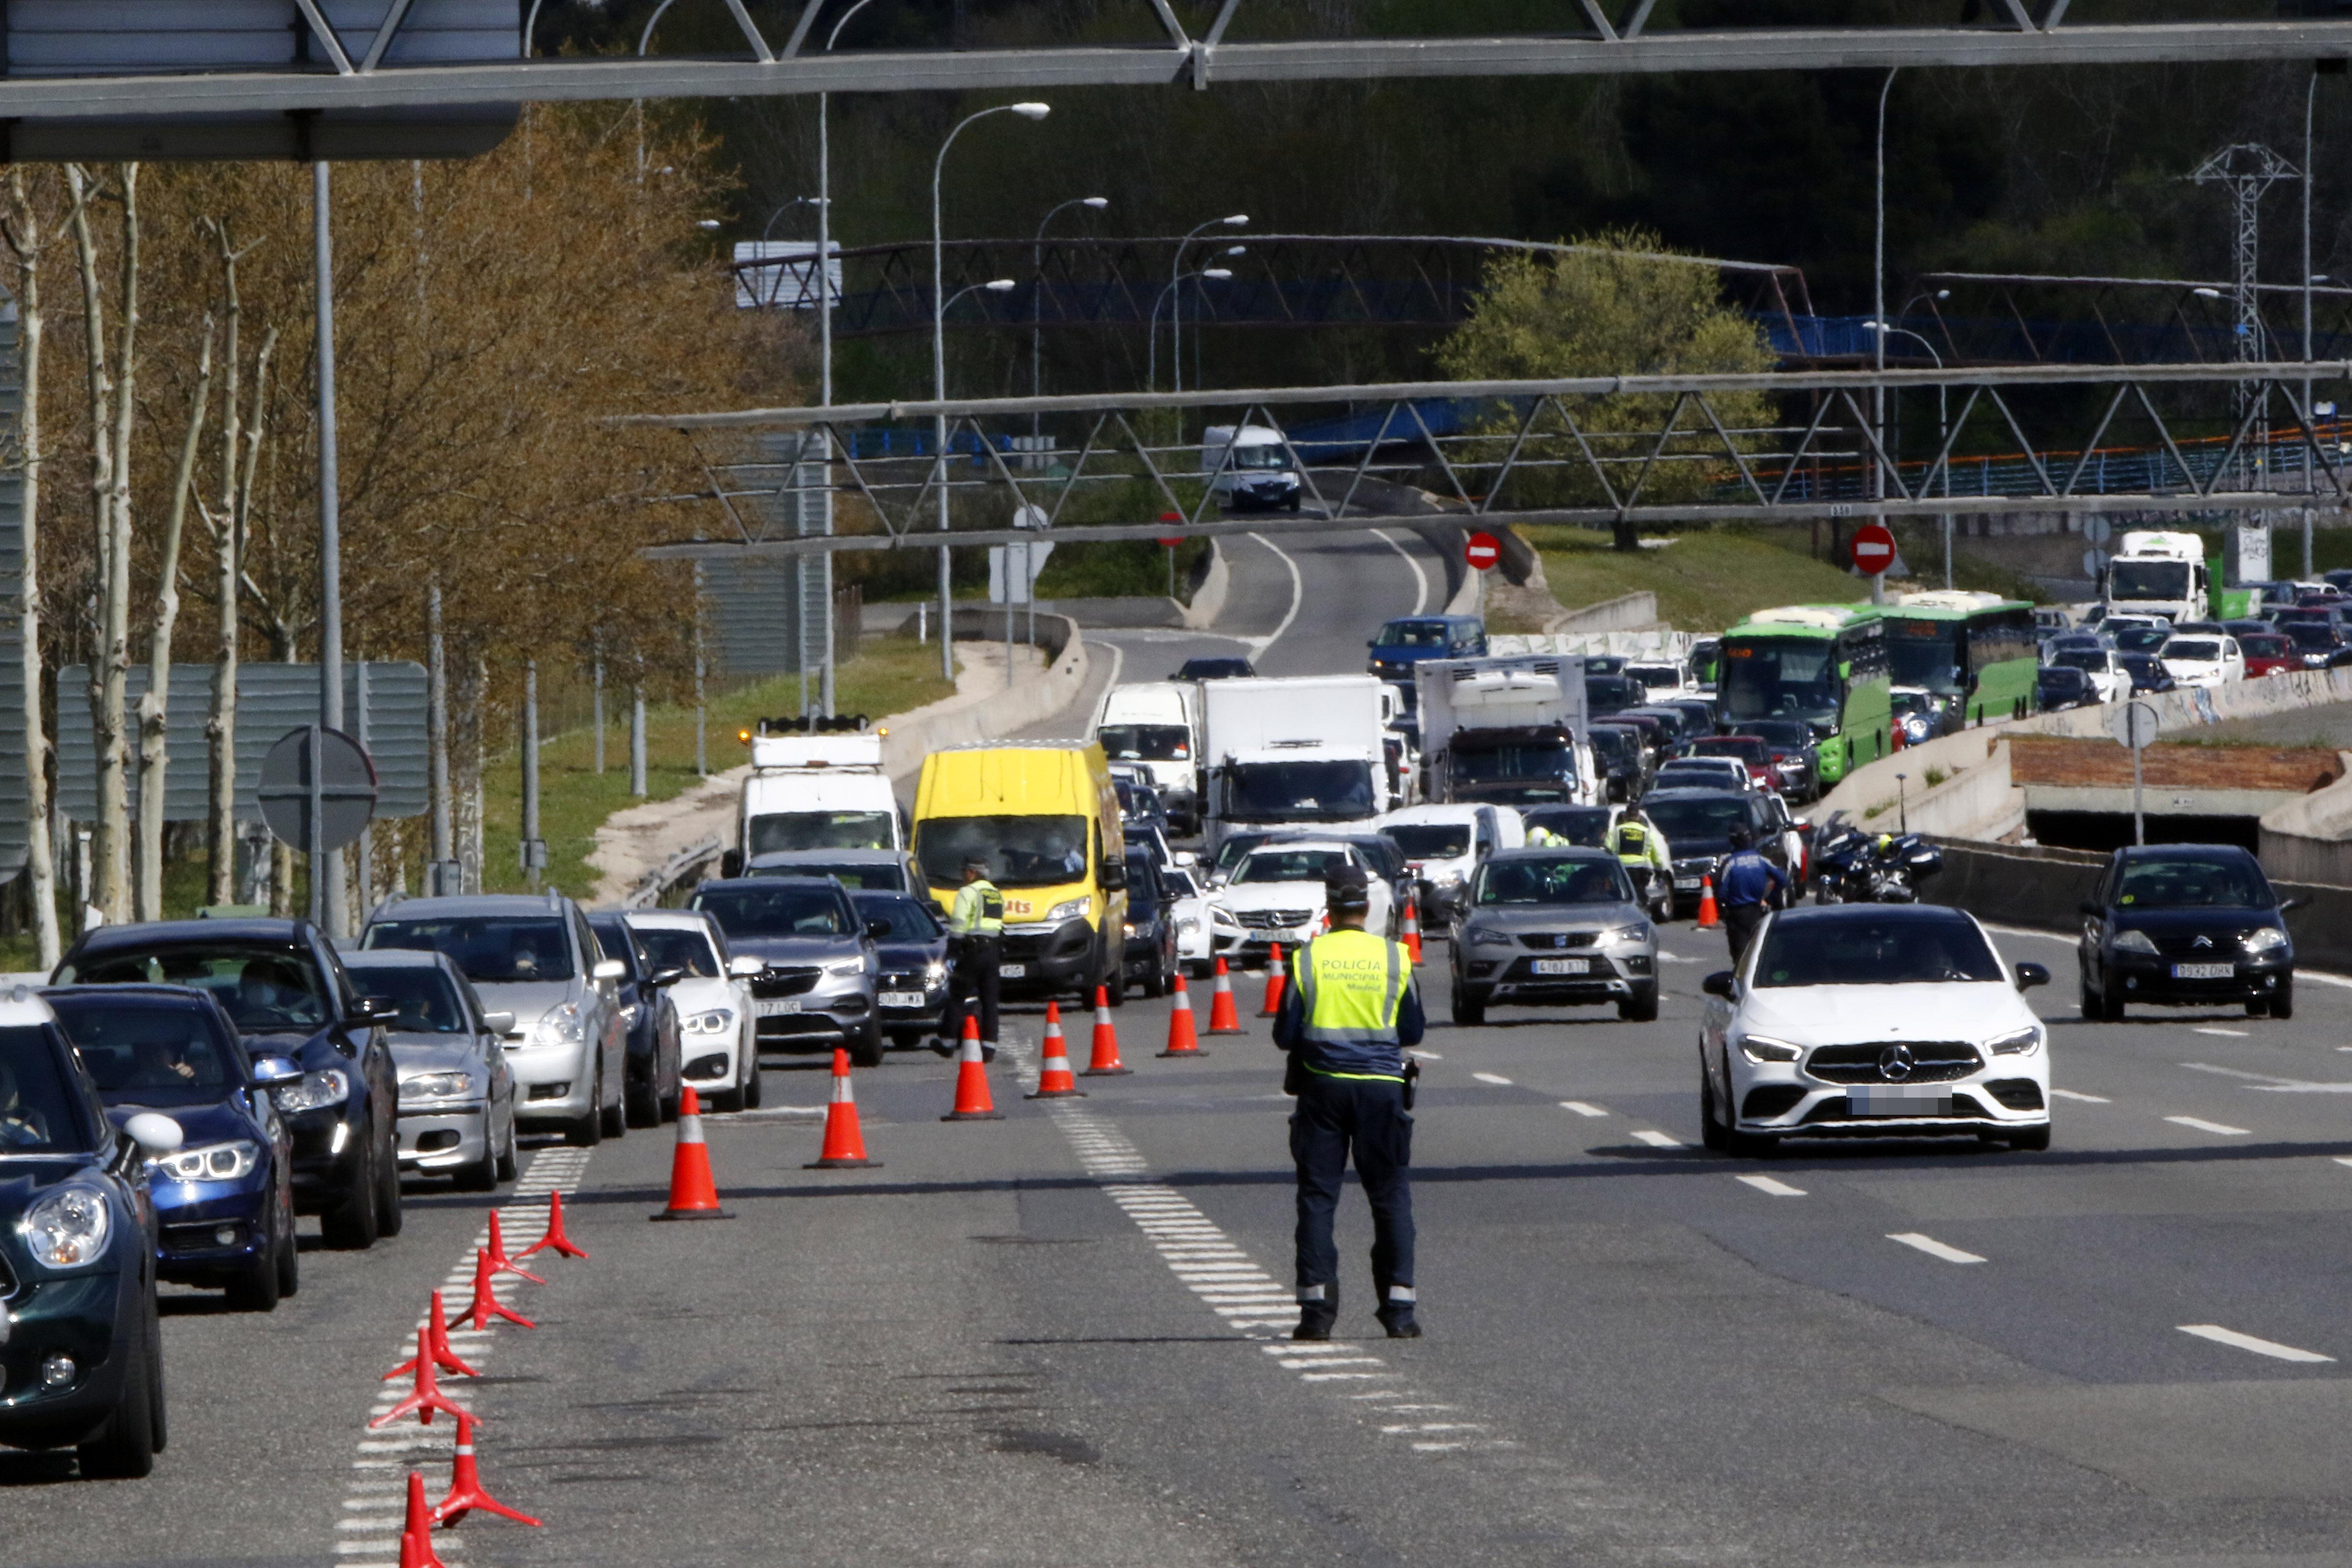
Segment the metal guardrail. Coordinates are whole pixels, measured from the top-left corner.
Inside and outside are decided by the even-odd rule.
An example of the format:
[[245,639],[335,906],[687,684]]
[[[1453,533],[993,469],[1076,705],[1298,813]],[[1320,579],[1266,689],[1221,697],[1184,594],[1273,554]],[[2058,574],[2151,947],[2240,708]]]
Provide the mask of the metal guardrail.
[[677,852],[646,876],[621,900],[622,909],[641,910],[657,907],[664,897],[695,873],[719,858],[726,847],[724,840],[713,835]]

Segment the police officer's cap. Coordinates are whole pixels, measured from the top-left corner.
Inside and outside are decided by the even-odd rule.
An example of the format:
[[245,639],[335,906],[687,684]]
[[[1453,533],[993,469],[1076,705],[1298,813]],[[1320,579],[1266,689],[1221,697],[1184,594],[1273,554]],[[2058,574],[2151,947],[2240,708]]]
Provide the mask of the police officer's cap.
[[989,869],[989,862],[983,858],[972,857],[966,859],[963,868],[968,871],[980,871],[984,877]]
[[1337,910],[1351,910],[1369,909],[1370,899],[1369,878],[1360,868],[1351,865],[1339,865],[1327,872],[1325,879],[1326,902],[1331,908]]

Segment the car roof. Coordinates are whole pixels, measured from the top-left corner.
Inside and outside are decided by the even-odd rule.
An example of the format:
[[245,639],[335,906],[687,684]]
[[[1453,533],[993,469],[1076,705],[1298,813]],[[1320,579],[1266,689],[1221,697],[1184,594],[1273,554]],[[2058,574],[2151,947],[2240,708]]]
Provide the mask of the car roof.
[[687,909],[650,909],[621,911],[625,922],[634,928],[665,930],[694,930],[708,932],[714,929],[714,922],[705,911]]
[[2124,847],[2116,852],[2122,859],[2133,861],[2152,861],[2211,858],[2217,855],[2235,856],[2259,865],[2259,859],[2242,846],[2231,844],[2174,844]]
[[520,894],[487,894],[397,899],[379,906],[369,923],[392,919],[449,917],[457,918],[537,913],[560,914],[572,904],[570,899],[553,890],[541,895]]
[[1804,925],[1846,921],[1891,921],[1902,923],[1945,924],[1959,921],[1976,922],[1966,911],[1947,906],[1929,904],[1872,904],[1794,906],[1773,916],[1775,928],[1790,923]]
[[1514,860],[1573,858],[1616,864],[1618,858],[1607,849],[1583,846],[1528,846],[1498,850],[1489,860],[1490,864]]
[[80,951],[178,944],[203,942],[261,942],[307,946],[312,928],[308,921],[261,917],[241,917],[231,919],[203,919],[142,922],[100,927],[85,933],[74,946]]
[[57,1022],[55,1012],[41,993],[29,985],[18,984],[0,993],[0,1027],[23,1027]]
[[38,994],[47,999],[60,995],[130,1002],[145,1005],[181,1006],[201,1011],[218,1008],[218,1002],[209,992],[185,986],[156,983],[131,983],[117,984],[71,984],[40,988]]
[[1717,787],[1676,787],[1654,789],[1645,794],[1641,804],[1646,805],[1649,802],[1661,799],[1684,800],[1705,798],[1720,799],[1745,803],[1758,797],[1749,792]]
[[906,858],[900,851],[866,848],[835,850],[812,849],[765,852],[752,856],[749,863],[757,869],[798,865],[898,865]]
[[446,956],[436,950],[421,950],[378,948],[351,950],[343,954],[346,968],[355,971],[369,969],[454,967]]

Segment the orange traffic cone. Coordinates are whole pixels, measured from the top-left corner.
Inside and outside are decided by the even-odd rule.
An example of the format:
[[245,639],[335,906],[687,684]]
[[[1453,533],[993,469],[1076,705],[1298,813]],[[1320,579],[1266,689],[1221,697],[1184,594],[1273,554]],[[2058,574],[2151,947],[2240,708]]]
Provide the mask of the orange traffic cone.
[[1240,1034],[1244,1031],[1239,1020],[1228,967],[1223,956],[1214,960],[1214,983],[1208,1030],[1209,1035]]
[[1717,901],[1712,885],[1711,876],[1703,877],[1700,902],[1698,907],[1696,924],[1699,929],[1717,929],[1720,923]]
[[1077,1089],[1068,1060],[1057,1003],[1049,999],[1042,1043],[1043,1062],[1037,1089],[1024,1098],[1033,1099],[1084,1098],[1084,1091]]
[[486,1251],[494,1273],[509,1273],[535,1283],[546,1284],[545,1279],[522,1268],[505,1252],[499,1212],[495,1207],[490,1211],[488,1226],[488,1246]]
[[1401,943],[1405,947],[1414,965],[1418,966],[1423,961],[1422,931],[1418,912],[1418,897],[1408,898],[1405,904],[1400,935]]
[[954,1107],[941,1121],[1003,1120],[1003,1116],[993,1108],[982,1052],[977,1016],[968,1012],[964,1021]]
[[409,1475],[405,1516],[400,1544],[399,1568],[446,1568],[434,1548],[431,1538],[432,1514],[425,1500],[424,1483],[420,1473],[413,1471]]
[[1208,1054],[1199,1047],[1193,1016],[1185,978],[1180,973],[1175,977],[1170,1017],[1167,1047],[1158,1055],[1161,1057],[1200,1057]]
[[502,1504],[490,1497],[483,1487],[478,1475],[474,1445],[473,1418],[461,1413],[458,1416],[451,1490],[446,1498],[429,1511],[432,1523],[444,1526],[454,1524],[477,1509],[534,1527],[542,1527],[542,1521]]
[[412,1393],[392,1409],[369,1422],[370,1430],[379,1430],[415,1414],[422,1424],[429,1426],[436,1409],[455,1416],[467,1414],[438,1390],[428,1328],[418,1328],[416,1338],[418,1354],[414,1362],[415,1379]]
[[[481,1375],[456,1354],[447,1339],[447,1326],[442,1292],[436,1289],[431,1293],[431,1304],[426,1331],[428,1350],[432,1360],[439,1369],[469,1377]],[[383,1381],[391,1381],[413,1373],[417,1363],[413,1358],[384,1374]]]
[[517,1257],[523,1259],[543,1250],[551,1250],[561,1256],[583,1260],[589,1258],[589,1253],[572,1243],[565,1233],[562,1195],[560,1192],[550,1193],[550,1205],[548,1226],[542,1237]]
[[1111,1020],[1106,987],[1097,986],[1096,991],[1090,1065],[1084,1076],[1117,1076],[1129,1074],[1131,1070],[1124,1067],[1120,1059],[1115,1027]]
[[1284,994],[1286,973],[1281,945],[1276,942],[1271,945],[1265,986],[1259,1016],[1271,1018],[1278,1013]]
[[690,1085],[684,1089],[679,1111],[668,1207],[649,1218],[658,1221],[727,1219],[733,1217],[720,1207],[700,1119],[700,1104],[698,1093]]
[[493,1318],[504,1319],[527,1329],[535,1329],[535,1323],[500,1303],[495,1295],[494,1274],[486,1252],[478,1247],[474,1284],[474,1298],[467,1310],[460,1314],[459,1321],[476,1331],[485,1329]]
[[831,1094],[819,1160],[803,1167],[812,1169],[860,1168],[879,1165],[866,1156],[855,1100],[848,1054],[844,1047],[834,1051]]

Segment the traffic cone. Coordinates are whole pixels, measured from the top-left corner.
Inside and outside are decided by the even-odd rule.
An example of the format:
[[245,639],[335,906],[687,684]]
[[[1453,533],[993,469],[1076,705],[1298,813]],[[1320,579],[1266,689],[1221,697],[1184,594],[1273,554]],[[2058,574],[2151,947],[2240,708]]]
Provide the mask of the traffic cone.
[[400,1545],[399,1568],[446,1568],[434,1548],[431,1538],[432,1514],[425,1501],[424,1482],[420,1473],[413,1471],[409,1474],[406,1509]]
[[682,1091],[668,1206],[650,1218],[658,1221],[727,1219],[734,1217],[720,1207],[701,1123],[699,1096],[690,1085]]
[[831,1095],[819,1159],[803,1168],[815,1169],[862,1168],[879,1164],[867,1157],[855,1100],[848,1054],[845,1047],[834,1051]]
[[493,1318],[505,1319],[527,1329],[535,1329],[535,1323],[500,1303],[495,1295],[494,1274],[486,1253],[478,1247],[474,1286],[474,1299],[458,1321],[477,1331],[484,1329]]
[[415,1361],[415,1379],[412,1393],[391,1410],[369,1422],[370,1430],[379,1430],[415,1414],[422,1424],[429,1426],[436,1409],[456,1417],[467,1414],[438,1390],[427,1328],[419,1327],[416,1337],[418,1352]]
[[1120,1060],[1115,1027],[1111,1020],[1106,987],[1097,986],[1090,1065],[1084,1076],[1118,1076],[1131,1072]]
[[489,1215],[488,1257],[494,1273],[510,1273],[535,1283],[547,1283],[543,1278],[522,1268],[505,1252],[499,1211],[493,1207]]
[[1278,1013],[1284,994],[1286,973],[1280,942],[1271,944],[1265,991],[1259,1016],[1271,1018]]
[[562,1257],[585,1260],[591,1256],[587,1251],[572,1243],[565,1232],[561,1192],[550,1193],[549,1222],[546,1231],[541,1239],[518,1255],[518,1258],[527,1258],[542,1250],[551,1250]]
[[458,1416],[451,1490],[446,1498],[430,1510],[431,1522],[441,1527],[454,1524],[477,1509],[533,1527],[542,1527],[542,1521],[502,1504],[490,1497],[483,1487],[478,1475],[474,1445],[473,1418],[461,1413]]
[[1402,943],[1406,949],[1413,964],[1417,966],[1423,961],[1421,926],[1418,915],[1418,897],[1406,900],[1400,938]]
[[1239,1034],[1244,1031],[1239,1020],[1227,963],[1222,955],[1214,960],[1214,983],[1208,1031],[1210,1035]]
[[1158,1055],[1161,1057],[1200,1057],[1208,1054],[1198,1046],[1195,1024],[1185,979],[1181,973],[1175,978],[1170,1018],[1167,1047]]
[[1036,1090],[1025,1097],[1032,1100],[1084,1097],[1084,1092],[1076,1088],[1067,1057],[1057,1002],[1049,1000],[1042,1041],[1043,1064]]
[[1710,875],[1702,878],[1702,888],[1696,923],[1698,929],[1716,929],[1721,924]]
[[[432,1292],[427,1333],[427,1343],[432,1360],[439,1369],[471,1378],[481,1374],[456,1355],[447,1339],[447,1328],[442,1292],[436,1289]],[[413,1358],[384,1374],[383,1381],[391,1381],[412,1373],[417,1363]]]
[[960,1054],[954,1108],[940,1120],[950,1121],[1005,1119],[994,1110],[982,1058],[977,1016],[968,1013],[965,1017]]

